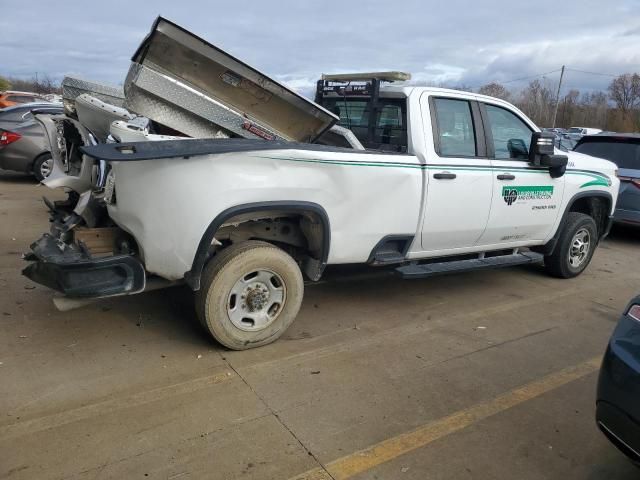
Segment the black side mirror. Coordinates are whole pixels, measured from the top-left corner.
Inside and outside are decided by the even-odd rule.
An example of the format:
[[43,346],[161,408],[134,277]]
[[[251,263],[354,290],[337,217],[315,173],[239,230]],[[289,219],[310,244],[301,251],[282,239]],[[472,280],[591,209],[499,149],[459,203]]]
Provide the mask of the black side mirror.
[[554,145],[555,135],[550,132],[533,132],[531,139],[531,144],[529,154],[529,162],[535,166],[548,167],[551,178],[561,177],[565,173],[568,160],[567,155],[554,155]]

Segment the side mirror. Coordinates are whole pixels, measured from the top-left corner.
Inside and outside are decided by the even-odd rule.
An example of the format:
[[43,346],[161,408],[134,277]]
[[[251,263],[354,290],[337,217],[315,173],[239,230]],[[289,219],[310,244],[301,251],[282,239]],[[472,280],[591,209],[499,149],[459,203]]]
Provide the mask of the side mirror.
[[548,167],[551,178],[561,177],[565,173],[568,160],[567,155],[555,155],[554,145],[555,135],[550,132],[533,132],[531,139],[531,144],[529,154],[529,162],[535,166]]

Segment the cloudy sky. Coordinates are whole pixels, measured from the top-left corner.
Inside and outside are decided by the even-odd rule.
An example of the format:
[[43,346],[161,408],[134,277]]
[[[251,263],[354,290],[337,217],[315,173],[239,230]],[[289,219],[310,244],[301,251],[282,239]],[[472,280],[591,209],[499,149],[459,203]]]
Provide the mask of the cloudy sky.
[[[60,79],[67,73],[112,84],[123,83],[130,57],[157,15],[162,15],[295,89],[308,94],[321,73],[381,70],[399,70],[411,72],[415,81],[430,84],[467,85],[475,88],[490,81],[502,81],[512,89],[526,85],[532,76],[557,70],[564,64],[573,69],[565,77],[566,88],[593,89],[606,88],[612,75],[640,70],[640,0],[520,1],[404,0],[312,1],[280,0],[276,1],[158,0],[151,2],[111,0],[107,2],[91,0],[31,0],[27,2],[11,2],[10,13],[0,16],[0,76],[32,77],[36,72]],[[540,78],[555,84],[559,74],[555,72]],[[595,75],[573,70],[600,73]]]

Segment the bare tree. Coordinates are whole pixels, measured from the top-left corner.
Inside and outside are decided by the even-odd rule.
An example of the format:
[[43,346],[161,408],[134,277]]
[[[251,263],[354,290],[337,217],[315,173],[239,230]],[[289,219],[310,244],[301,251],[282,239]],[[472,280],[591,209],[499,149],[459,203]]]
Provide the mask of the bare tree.
[[478,93],[498,98],[505,100],[509,100],[511,96],[511,92],[505,88],[502,84],[496,82],[492,82],[482,86],[478,91]]
[[568,127],[576,124],[579,115],[578,100],[580,93],[578,90],[572,89],[561,99],[561,114],[559,124],[564,125]]
[[608,88],[610,97],[621,111],[625,115],[631,110],[640,104],[640,75],[635,73],[633,74],[624,74],[617,77],[612,81]]
[[470,86],[463,83],[464,84],[455,85],[447,88],[450,88],[456,90],[468,92],[473,92],[473,87]]
[[531,117],[533,121],[542,126],[550,124],[555,104],[555,95],[549,86],[542,83],[537,79],[533,81],[521,92],[520,97],[515,103],[520,108]]
[[41,94],[56,93],[60,93],[61,91],[60,83],[56,81],[49,76],[45,74],[36,78],[35,76],[30,79],[14,78],[8,78],[12,89],[22,91],[27,91]]

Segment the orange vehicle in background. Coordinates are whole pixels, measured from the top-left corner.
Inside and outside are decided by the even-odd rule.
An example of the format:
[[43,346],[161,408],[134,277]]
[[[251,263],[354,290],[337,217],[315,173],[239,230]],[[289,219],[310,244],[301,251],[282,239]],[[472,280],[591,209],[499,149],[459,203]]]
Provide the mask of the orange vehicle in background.
[[41,96],[35,93],[28,92],[12,91],[5,91],[0,93],[0,108],[4,108],[6,107],[24,103],[41,102],[46,102],[46,100]]

